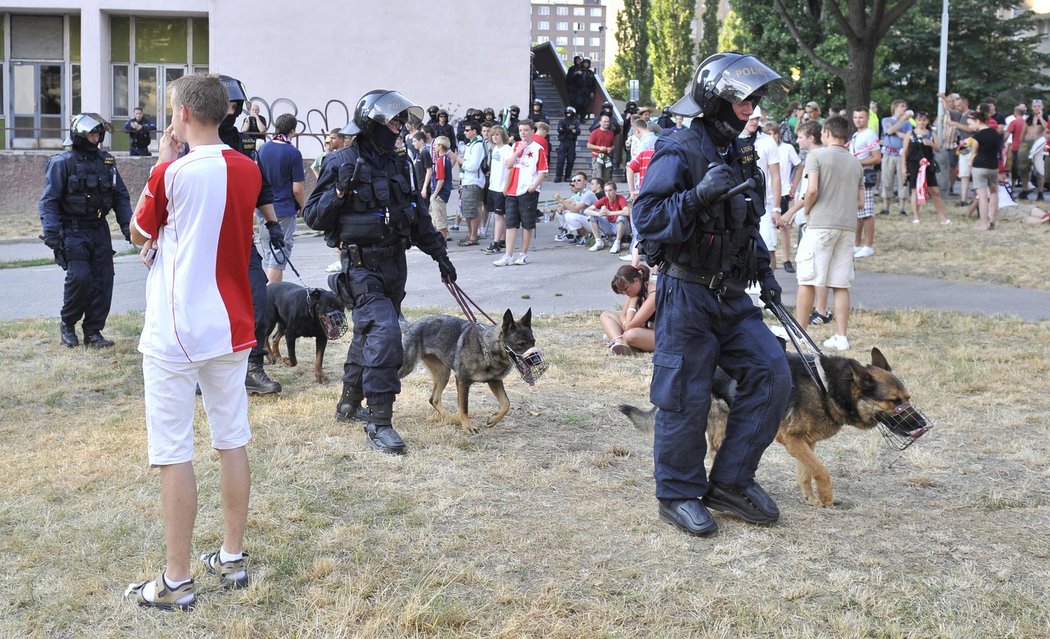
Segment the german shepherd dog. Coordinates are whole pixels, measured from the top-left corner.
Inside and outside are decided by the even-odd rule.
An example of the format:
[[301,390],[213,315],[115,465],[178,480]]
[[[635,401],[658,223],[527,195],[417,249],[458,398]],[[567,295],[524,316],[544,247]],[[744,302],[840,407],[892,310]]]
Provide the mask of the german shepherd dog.
[[[317,382],[322,383],[329,380],[323,371],[323,358],[328,341],[338,339],[347,331],[347,323],[343,305],[335,294],[328,290],[313,288],[308,289],[290,282],[278,282],[267,285],[267,310],[265,331],[266,339],[267,361],[272,364],[279,360],[289,367],[297,366],[295,342],[298,337],[314,337],[316,348],[314,375]],[[280,342],[283,337],[286,342],[288,357],[281,357]]]
[[[887,360],[877,347],[871,350],[871,366],[866,366],[853,359],[838,356],[820,355],[820,361],[826,393],[811,378],[800,355],[793,353],[787,355],[793,381],[793,390],[789,404],[775,437],[797,461],[796,480],[807,504],[829,508],[834,504],[829,471],[815,454],[815,443],[835,435],[847,424],[865,430],[874,428],[881,421],[890,421],[896,410],[909,401],[910,396],[903,384],[892,372]],[[712,385],[712,405],[709,413],[707,433],[710,458],[714,457],[725,436],[726,420],[736,392],[736,381],[718,367]],[[646,411],[622,404],[619,408],[639,430],[652,430],[656,408]],[[908,412],[908,421],[897,426],[904,433],[926,428],[927,424],[920,412]]]
[[488,418],[485,427],[492,427],[502,420],[510,409],[510,402],[505,390],[503,380],[515,366],[507,351],[508,347],[520,354],[536,346],[531,326],[531,308],[517,322],[510,309],[504,313],[502,325],[485,328],[462,319],[446,315],[430,316],[409,325],[403,332],[404,362],[398,375],[402,379],[412,372],[421,359],[431,372],[433,387],[429,402],[443,418],[450,420],[452,416],[442,407],[441,398],[451,374],[455,374],[457,394],[457,420],[465,432],[473,434],[479,432],[468,420],[468,401],[470,385],[477,382],[486,382],[499,404],[498,411]]

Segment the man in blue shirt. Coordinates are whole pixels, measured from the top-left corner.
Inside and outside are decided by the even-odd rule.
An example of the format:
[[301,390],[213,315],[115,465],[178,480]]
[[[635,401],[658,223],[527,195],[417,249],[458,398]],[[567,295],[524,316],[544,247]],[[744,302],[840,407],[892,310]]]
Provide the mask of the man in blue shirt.
[[260,228],[260,251],[263,256],[263,265],[269,283],[283,281],[283,273],[294,244],[293,234],[296,229],[296,216],[303,206],[305,199],[305,174],[302,156],[299,150],[290,143],[297,124],[296,118],[290,114],[283,114],[275,120],[275,133],[271,142],[261,146],[258,151],[258,163],[263,174],[272,187],[274,208],[284,237],[285,244],[282,255],[279,251],[271,250],[268,230]]
[[901,152],[905,139],[913,128],[910,119],[913,114],[908,108],[906,101],[897,98],[891,105],[892,117],[882,118],[883,133],[882,140],[881,181],[881,197],[884,205],[879,214],[888,214],[896,180],[900,215],[907,215],[904,204],[908,199],[908,185],[905,176],[905,168],[901,156]]

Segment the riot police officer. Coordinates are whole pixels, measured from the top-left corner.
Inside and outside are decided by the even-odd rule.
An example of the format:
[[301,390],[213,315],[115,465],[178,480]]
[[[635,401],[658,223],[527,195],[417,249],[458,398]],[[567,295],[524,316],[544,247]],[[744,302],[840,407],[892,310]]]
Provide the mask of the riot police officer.
[[[706,508],[732,513],[750,523],[772,525],[779,517],[777,506],[754,479],[760,458],[775,436],[788,401],[792,383],[783,348],[762,321],[761,311],[744,292],[749,285],[759,284],[766,305],[780,302],[780,289],[771,270],[768,252],[757,230],[766,190],[754,154],[743,155],[736,141],[753,109],[769,91],[787,86],[780,76],[752,55],[721,52],[701,62],[685,96],[672,107],[672,112],[694,117],[690,127],[660,138],[632,213],[648,260],[662,266],[656,292],[654,371],[650,389],[650,400],[658,407],[654,441],[654,471],[659,517],[689,534],[706,535],[717,531],[717,523]],[[706,425],[716,365],[736,380],[736,394],[728,418],[726,434],[708,478],[704,466]]]
[[565,110],[565,116],[558,125],[558,155],[555,182],[567,181],[572,173],[576,158],[577,140],[580,134],[580,122],[578,118],[576,109],[572,106],[567,106]]
[[61,342],[69,348],[80,344],[74,327],[81,319],[85,346],[98,348],[113,346],[101,333],[111,308],[114,274],[112,242],[107,214],[115,210],[118,225],[125,238],[130,242],[130,224],[132,213],[127,189],[116,167],[114,156],[100,149],[107,131],[112,131],[110,124],[95,113],[83,113],[73,117],[65,144],[70,149],[49,159],[46,170],[44,191],[39,204],[44,243],[54,251],[55,260],[66,272],[60,330]]
[[[245,384],[249,394],[263,395],[277,393],[282,390],[281,384],[266,375],[263,363],[265,353],[266,333],[267,281],[257,243],[253,241],[249,263],[249,279],[252,295],[257,345],[250,352]],[[230,104],[228,114],[219,127],[219,137],[227,146],[249,157],[255,156],[243,147],[244,137],[236,126],[236,120],[241,113],[247,96],[244,86],[238,79],[220,74],[219,78],[226,88]],[[274,210],[272,189],[264,174],[262,186],[256,206],[264,216],[272,250],[279,252],[284,246],[284,237]]]
[[406,251],[413,243],[437,262],[443,281],[456,281],[456,271],[447,255],[445,240],[435,229],[416,189],[411,187],[410,166],[404,153],[394,150],[398,130],[410,115],[421,116],[421,108],[396,91],[372,90],[359,100],[351,123],[341,132],[357,136],[353,146],[343,148],[325,161],[318,181],[304,209],[304,219],[311,228],[324,231],[327,244],[340,248],[343,271],[330,277],[329,285],[352,311],[354,333],[344,366],[343,391],[336,407],[336,418],[341,421],[356,420],[363,422],[369,445],[384,452],[403,454],[406,446],[392,425],[392,405],[401,388],[397,373],[404,359],[399,321],[407,276]]

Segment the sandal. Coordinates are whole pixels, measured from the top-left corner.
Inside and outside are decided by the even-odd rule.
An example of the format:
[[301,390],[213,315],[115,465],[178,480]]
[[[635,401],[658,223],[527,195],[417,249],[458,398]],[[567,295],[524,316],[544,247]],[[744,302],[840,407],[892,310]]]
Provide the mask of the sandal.
[[467,246],[475,246],[479,244],[478,240],[463,239],[458,242],[458,246],[464,247]]
[[[164,579],[163,571],[156,579],[142,582],[137,584],[133,583],[129,585],[124,594],[124,600],[135,600],[139,606],[156,608],[165,611],[172,611],[176,610],[189,611],[195,607],[196,601],[194,583],[192,579],[173,590],[168,587]],[[144,588],[151,583],[155,583],[155,592],[153,601],[145,600],[143,593]],[[188,601],[180,603],[187,596],[192,598]]]
[[[208,574],[219,574],[221,583],[225,589],[240,589],[248,586],[248,577],[246,567],[246,554],[239,559],[221,563],[218,551],[211,553],[206,553],[200,558]],[[230,576],[239,573],[243,573],[242,577],[236,578]]]
[[633,351],[629,346],[624,343],[622,337],[614,339],[610,349],[614,355],[621,356],[631,355]]

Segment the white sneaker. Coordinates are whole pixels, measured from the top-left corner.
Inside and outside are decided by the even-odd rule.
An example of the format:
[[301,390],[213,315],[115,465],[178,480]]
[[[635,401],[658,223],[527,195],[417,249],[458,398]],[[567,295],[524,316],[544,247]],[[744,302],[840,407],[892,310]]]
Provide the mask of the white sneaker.
[[342,270],[341,260],[337,260],[330,264],[325,267],[325,272],[330,273],[336,273]]
[[823,342],[823,346],[827,349],[834,349],[840,351],[848,350],[850,347],[846,336],[835,334],[830,337],[830,338]]
[[520,253],[512,262],[513,265],[525,265],[529,264],[528,254]]
[[633,261],[633,255],[629,253],[627,254],[619,257],[619,260],[622,261],[629,262]]
[[512,264],[514,260],[510,255],[505,254],[496,260],[492,262],[493,265],[499,267],[510,265]]
[[614,241],[611,248],[610,249],[610,253],[616,254],[620,252],[621,248],[621,242],[619,241]]
[[853,253],[855,257],[861,250],[862,250],[863,246],[855,246],[853,250]]
[[595,242],[588,250],[590,252],[596,252],[605,248],[606,246],[605,241],[599,237]]
[[873,247],[867,246],[863,246],[854,254],[855,258],[859,259],[872,256],[875,252]]

